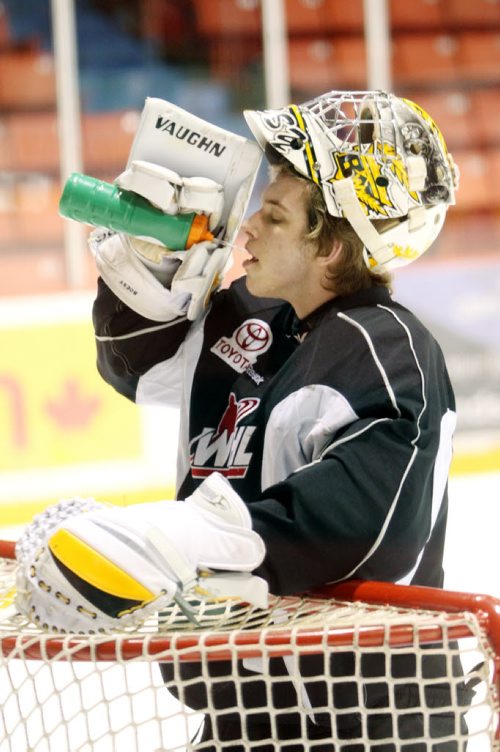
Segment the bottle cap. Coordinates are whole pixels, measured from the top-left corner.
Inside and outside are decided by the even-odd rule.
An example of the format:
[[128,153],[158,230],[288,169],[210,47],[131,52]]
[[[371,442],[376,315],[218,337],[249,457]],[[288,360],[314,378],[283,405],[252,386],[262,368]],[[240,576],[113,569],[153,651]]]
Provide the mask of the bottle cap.
[[186,243],[186,249],[188,249],[195,244],[204,241],[210,241],[214,239],[214,235],[208,230],[208,217],[202,214],[196,214],[193,219]]

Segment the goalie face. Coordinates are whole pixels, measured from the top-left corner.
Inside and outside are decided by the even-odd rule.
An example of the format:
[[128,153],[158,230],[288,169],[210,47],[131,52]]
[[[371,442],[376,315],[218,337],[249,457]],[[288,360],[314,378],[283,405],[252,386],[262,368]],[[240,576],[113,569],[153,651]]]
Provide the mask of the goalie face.
[[242,264],[246,274],[246,284],[249,291],[259,297],[273,297],[288,301],[300,317],[307,315],[309,306],[321,303],[323,299],[317,300],[318,292],[322,290],[321,283],[322,270],[321,261],[316,254],[316,247],[307,241],[308,222],[305,181],[286,173],[273,180],[262,194],[262,207],[246,220],[242,226],[247,236],[246,249],[250,257]]
[[[346,217],[366,248],[366,261],[372,268],[378,265],[392,268],[408,263],[422,254],[439,234],[449,205],[454,203],[458,174],[438,127],[426,112],[416,104],[388,93],[376,92],[331,92],[298,106],[294,105],[278,110],[246,111],[245,116],[249,126],[271,162],[277,157],[286,159],[298,173],[317,184],[321,189],[328,213],[335,217]],[[372,220],[398,220],[385,233],[375,230]]]

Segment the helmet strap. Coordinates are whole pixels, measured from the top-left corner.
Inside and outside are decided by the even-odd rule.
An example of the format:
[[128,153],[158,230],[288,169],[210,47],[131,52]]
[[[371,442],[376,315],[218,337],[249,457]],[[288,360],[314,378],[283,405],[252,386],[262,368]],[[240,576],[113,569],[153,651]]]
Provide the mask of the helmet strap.
[[[376,265],[383,264],[393,258],[393,252],[372,224],[364,212],[357,197],[353,183],[351,178],[344,178],[334,182],[335,197],[342,210],[345,217],[349,222],[371,256],[376,263]],[[373,261],[371,264],[367,253],[364,253],[365,262],[369,268],[373,268]]]

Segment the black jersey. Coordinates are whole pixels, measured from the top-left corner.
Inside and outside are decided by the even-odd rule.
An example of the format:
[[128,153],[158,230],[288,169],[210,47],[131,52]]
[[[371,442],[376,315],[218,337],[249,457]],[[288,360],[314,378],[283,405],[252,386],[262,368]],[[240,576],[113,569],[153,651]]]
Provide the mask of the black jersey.
[[182,318],[163,324],[146,320],[124,306],[100,279],[94,310],[99,372],[120,392],[140,404],[155,403],[180,407],[178,497],[185,498],[212,471],[224,474],[249,507],[254,528],[265,541],[267,556],[256,573],[266,578],[273,594],[289,594],[350,577],[435,586],[443,585],[442,563],[447,507],[447,484],[456,407],[441,349],[424,325],[381,286],[333,299],[300,321],[286,302],[251,297],[242,278],[215,295],[205,316],[194,324]]

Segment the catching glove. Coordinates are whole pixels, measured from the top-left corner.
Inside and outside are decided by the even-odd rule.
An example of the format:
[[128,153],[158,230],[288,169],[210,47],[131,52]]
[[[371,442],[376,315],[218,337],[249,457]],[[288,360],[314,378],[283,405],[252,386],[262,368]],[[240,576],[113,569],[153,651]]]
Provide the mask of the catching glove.
[[261,538],[251,527],[251,520],[247,507],[222,475],[214,473],[205,480],[185,502],[157,502],[133,505],[123,508],[109,507],[90,499],[63,501],[37,516],[25,530],[16,547],[16,557],[19,563],[16,604],[20,611],[43,628],[71,632],[107,631],[137,625],[175,600],[187,616],[196,623],[196,616],[185,599],[237,598],[264,608],[267,604],[267,584],[263,580],[250,574],[264,559],[265,547]]

